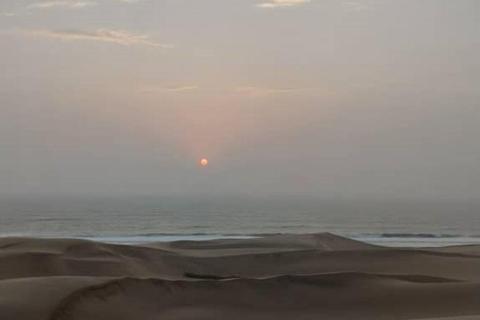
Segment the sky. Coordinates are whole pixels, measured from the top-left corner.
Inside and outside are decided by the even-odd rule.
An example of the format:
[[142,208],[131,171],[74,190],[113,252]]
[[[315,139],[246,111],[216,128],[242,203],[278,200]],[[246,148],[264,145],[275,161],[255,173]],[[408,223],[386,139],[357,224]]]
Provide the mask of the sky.
[[[62,1],[2,0],[0,10],[0,194],[211,194],[285,195],[330,198],[471,199],[480,197],[480,35],[480,2],[475,0],[356,0],[68,0]],[[210,165],[203,167],[198,162],[205,157]]]

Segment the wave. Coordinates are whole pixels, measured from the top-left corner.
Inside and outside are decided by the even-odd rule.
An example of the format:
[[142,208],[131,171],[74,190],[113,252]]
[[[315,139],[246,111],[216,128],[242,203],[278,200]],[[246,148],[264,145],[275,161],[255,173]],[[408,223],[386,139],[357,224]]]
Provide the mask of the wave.
[[[194,233],[143,233],[123,235],[121,236],[126,237],[146,237],[169,236],[207,236],[230,237],[256,237],[275,236],[293,234],[297,234],[295,233],[224,233],[209,233],[198,232]],[[440,234],[432,233],[362,233],[357,234],[348,234],[347,237],[370,237],[393,238],[480,238],[480,235],[449,234],[439,233]]]
[[[161,232],[157,233],[136,233],[114,234],[98,234],[90,233],[53,235],[35,234],[0,234],[0,237],[7,237],[11,236],[18,237],[57,238],[70,238],[87,239],[97,241],[115,243],[135,243],[158,242],[191,241],[201,241],[221,239],[248,239],[261,237],[278,236],[290,234],[295,234],[293,233],[228,233],[197,232],[191,233],[174,232],[170,233]],[[392,233],[337,233],[338,235],[365,242],[402,242],[406,241],[413,242],[426,242],[430,241],[433,243],[437,241],[463,242],[468,243],[469,241],[477,243],[480,239],[480,235],[447,233],[400,232],[394,232]]]
[[379,237],[386,238],[455,238],[464,237],[466,236],[455,234],[443,234],[423,233],[382,233]]
[[[139,233],[119,235],[75,235],[72,237],[85,238],[150,238],[184,238],[187,240],[190,238],[210,238],[214,239],[229,238],[236,238],[240,239],[261,237],[278,236],[292,234],[296,233],[223,233],[195,232],[193,233]],[[395,238],[402,239],[448,239],[461,238],[470,239],[480,238],[480,235],[465,234],[431,233],[355,233],[345,234],[339,233],[339,235],[357,239],[369,239],[373,238],[386,239],[391,239]]]
[[445,239],[454,238],[480,238],[480,235],[464,234],[456,234],[434,233],[382,233],[376,234],[371,233],[367,234],[360,234],[348,235],[352,237],[367,238],[405,238],[430,239],[434,239],[447,238]]

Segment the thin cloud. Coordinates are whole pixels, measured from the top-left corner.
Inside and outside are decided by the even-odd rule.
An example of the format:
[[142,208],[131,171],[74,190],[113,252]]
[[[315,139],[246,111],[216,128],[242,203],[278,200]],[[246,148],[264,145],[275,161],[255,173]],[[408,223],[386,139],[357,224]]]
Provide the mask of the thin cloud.
[[288,94],[303,93],[314,93],[331,94],[332,90],[326,87],[300,88],[272,88],[250,87],[238,87],[233,89],[234,92],[238,94],[242,94],[250,96],[268,96]]
[[137,3],[142,1],[144,0],[111,0],[115,2],[131,3]]
[[58,7],[61,7],[73,9],[83,8],[96,5],[96,3],[91,1],[48,1],[46,2],[42,2],[33,4],[27,7],[31,9],[33,8],[40,9],[46,9]]
[[271,8],[275,8],[290,7],[294,6],[303,5],[311,1],[309,0],[273,0],[273,1],[261,3],[255,5],[256,7],[268,9]]
[[49,38],[59,39],[65,41],[73,41],[82,40],[89,41],[108,42],[126,46],[139,45],[158,47],[165,49],[169,49],[173,46],[159,43],[152,40],[147,35],[134,35],[122,30],[98,29],[93,31],[71,30],[32,30],[22,32],[27,36]]
[[172,92],[191,91],[199,88],[196,86],[189,86],[183,85],[185,86],[181,86],[161,87],[144,87],[140,89],[141,92],[148,93],[163,92],[161,93]]
[[367,5],[363,3],[357,2],[344,2],[342,5],[344,9],[345,10],[349,12],[354,12],[363,11],[367,9]]

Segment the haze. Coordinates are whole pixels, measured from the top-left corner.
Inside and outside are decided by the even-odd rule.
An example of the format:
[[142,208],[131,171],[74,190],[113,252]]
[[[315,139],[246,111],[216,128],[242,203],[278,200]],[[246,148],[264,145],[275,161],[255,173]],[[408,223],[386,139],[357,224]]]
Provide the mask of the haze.
[[[479,91],[480,77],[480,2],[475,0],[403,0],[399,1],[257,0],[143,0],[40,1],[8,0],[0,4],[0,194],[126,194],[271,194],[336,198],[472,199],[480,196],[480,125]],[[201,168],[199,163],[200,158],[208,158],[209,166]]]

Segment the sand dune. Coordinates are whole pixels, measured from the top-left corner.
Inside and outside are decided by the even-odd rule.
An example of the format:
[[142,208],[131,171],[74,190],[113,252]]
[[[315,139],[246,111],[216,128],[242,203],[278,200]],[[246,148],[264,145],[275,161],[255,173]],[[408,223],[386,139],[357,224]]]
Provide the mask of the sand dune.
[[474,246],[426,249],[390,248],[375,246],[329,234],[290,235],[241,240],[220,240],[196,242],[155,243],[131,246],[100,243],[85,240],[55,239],[0,238],[0,320],[24,320],[97,319],[102,320],[159,319],[343,319],[348,320],[399,319],[464,320],[480,319],[480,248]]

